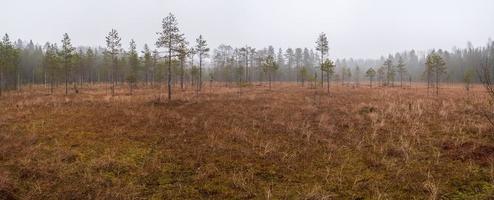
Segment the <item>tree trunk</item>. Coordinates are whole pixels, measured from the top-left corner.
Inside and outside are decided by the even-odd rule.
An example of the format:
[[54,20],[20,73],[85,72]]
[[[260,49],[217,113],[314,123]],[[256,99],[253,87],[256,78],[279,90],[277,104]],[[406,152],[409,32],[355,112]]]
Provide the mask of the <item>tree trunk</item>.
[[180,82],[182,91],[184,88],[184,60],[182,59],[180,60],[181,64],[180,62],[181,66],[181,77]]
[[198,82],[199,86],[199,91],[203,90],[202,89],[202,55],[200,52],[199,57],[199,84]]
[[149,66],[146,67],[145,76],[145,85],[148,86],[149,84],[149,67],[148,69]]
[[0,98],[2,96],[3,84],[3,72],[0,68]]
[[117,64],[115,58],[112,58],[113,62],[113,68],[111,77],[112,81],[112,86],[111,88],[112,96],[115,96],[116,79],[116,72]]
[[324,74],[323,72],[322,65],[324,61],[323,57],[324,57],[322,50],[321,51],[321,59],[320,63],[321,73],[321,85],[323,88],[324,78]]
[[330,92],[330,76],[328,71],[327,73],[327,89],[328,95]]
[[428,82],[427,85],[428,83],[427,88],[427,94],[429,94],[430,82],[431,82],[430,78],[431,80],[430,71],[429,69],[427,73],[427,78]]
[[268,73],[269,86],[269,90],[271,90],[271,74],[269,71]]
[[401,72],[400,75],[400,87],[403,88],[403,76]]
[[46,70],[43,75],[43,83],[45,88],[47,88],[47,81],[46,78],[47,80],[47,75]]
[[248,54],[247,52],[245,58],[246,58],[245,62],[246,61],[245,65],[246,63],[245,68],[245,73],[244,71],[245,75],[244,80],[246,83],[248,79],[248,62],[249,64],[248,59]]
[[54,75],[52,71],[50,79],[50,92],[53,96],[54,84]]
[[436,96],[438,96],[439,86],[439,73],[436,69]]
[[69,94],[68,93],[68,73],[67,66],[65,66],[65,95]]
[[172,57],[171,52],[171,45],[169,45],[169,49],[168,64],[168,79],[167,83],[168,91],[168,100],[171,100],[172,91],[170,90],[172,90],[171,85],[171,77],[172,79],[171,72],[171,55]]

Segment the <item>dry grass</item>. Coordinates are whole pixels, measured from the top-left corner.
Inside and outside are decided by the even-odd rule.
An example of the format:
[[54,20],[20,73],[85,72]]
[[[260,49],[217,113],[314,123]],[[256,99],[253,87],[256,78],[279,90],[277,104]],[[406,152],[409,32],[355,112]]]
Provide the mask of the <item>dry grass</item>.
[[209,87],[198,97],[192,90],[178,91],[171,102],[157,102],[158,90],[150,88],[139,88],[133,96],[127,95],[124,86],[116,97],[109,96],[104,85],[82,89],[82,93],[65,96],[61,88],[53,95],[47,95],[47,90],[39,87],[10,93],[0,99],[0,199],[194,199],[203,198],[226,199],[437,199],[488,199],[494,197],[494,130],[483,117],[481,109],[488,105],[480,86],[468,93],[459,86],[449,86],[440,91],[440,96],[427,95],[425,88],[416,85],[413,89],[352,87],[333,86],[331,96],[324,94],[325,88],[318,91],[291,84],[277,84],[270,92],[264,85],[245,87],[240,95],[237,88]]

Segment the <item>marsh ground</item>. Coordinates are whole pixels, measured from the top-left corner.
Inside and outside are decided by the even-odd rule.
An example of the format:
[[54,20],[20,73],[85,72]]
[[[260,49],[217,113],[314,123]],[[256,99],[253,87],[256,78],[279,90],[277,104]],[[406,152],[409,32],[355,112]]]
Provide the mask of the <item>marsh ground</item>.
[[265,85],[255,85],[243,88],[241,94],[236,87],[209,86],[198,96],[191,90],[183,91],[177,90],[173,101],[158,102],[156,89],[139,87],[131,97],[124,86],[114,98],[110,96],[105,86],[84,87],[79,94],[64,95],[61,87],[52,96],[42,87],[26,88],[21,92],[11,92],[0,98],[0,199],[196,199],[201,198],[224,199],[417,199],[432,198],[459,199],[491,199],[494,195],[494,131],[481,112],[488,104],[480,86],[469,92],[465,91],[461,85],[444,85],[438,96],[427,94],[426,88],[418,84],[410,88],[369,88],[365,86],[357,88],[333,84],[329,95],[322,89],[317,90],[293,84],[276,83],[270,92]]

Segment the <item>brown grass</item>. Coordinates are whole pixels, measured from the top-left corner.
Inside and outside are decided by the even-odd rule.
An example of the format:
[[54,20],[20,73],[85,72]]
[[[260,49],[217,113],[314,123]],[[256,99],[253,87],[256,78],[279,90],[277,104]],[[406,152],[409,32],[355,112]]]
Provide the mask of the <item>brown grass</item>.
[[466,92],[460,85],[444,87],[438,97],[426,94],[426,90],[421,84],[405,89],[332,86],[330,96],[325,93],[325,89],[315,90],[295,85],[277,83],[271,92],[263,85],[245,87],[240,94],[237,88],[207,87],[199,97],[191,89],[184,91],[177,89],[172,102],[158,101],[158,89],[140,87],[131,97],[123,85],[116,97],[111,97],[104,86],[84,87],[81,94],[64,95],[61,87],[53,95],[47,95],[48,90],[40,86],[18,92],[12,92],[0,98],[0,199],[194,199],[203,198],[226,199],[449,199],[488,199],[494,197],[494,130],[483,117],[482,110],[488,103],[481,87],[477,86],[474,91]]

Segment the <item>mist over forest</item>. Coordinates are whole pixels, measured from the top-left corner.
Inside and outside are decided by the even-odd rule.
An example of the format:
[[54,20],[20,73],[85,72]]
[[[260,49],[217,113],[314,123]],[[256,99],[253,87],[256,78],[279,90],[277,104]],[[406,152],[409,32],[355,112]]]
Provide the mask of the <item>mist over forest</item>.
[[[420,50],[410,50],[386,55],[373,59],[349,58],[336,58],[335,63],[334,81],[341,81],[354,82],[367,79],[365,73],[370,68],[377,70],[385,67],[384,63],[389,59],[396,64],[401,60],[406,66],[406,72],[401,77],[396,73],[392,78],[397,81],[403,80],[407,81],[422,82],[426,81],[425,73],[426,69],[426,58],[429,53],[436,52],[444,58],[447,68],[446,73],[442,81],[459,83],[464,82],[466,76],[477,71],[482,62],[483,55],[492,53],[494,42],[490,39],[482,46],[473,46],[469,41],[466,48],[453,48],[449,50],[438,49]],[[248,63],[251,79],[261,80],[263,75],[261,59],[267,55],[275,55],[279,68],[275,75],[277,81],[296,81],[300,78],[302,69],[306,80],[317,78],[320,60],[319,52],[315,51],[314,47],[296,47],[284,49],[268,46],[264,48],[258,49],[249,46],[235,47],[228,45],[221,45],[211,49],[210,55],[204,59],[205,75],[209,78],[224,81],[233,81],[238,79],[239,70],[245,70],[245,51],[248,50]],[[10,43],[19,52],[15,67],[10,67],[4,74],[5,78],[3,86],[13,87],[19,84],[37,84],[46,83],[50,67],[45,58],[47,49],[54,45],[55,50],[59,48],[59,42],[47,42],[42,45],[34,41],[17,39]],[[122,44],[123,48],[119,54],[120,60],[119,72],[120,80],[125,80],[127,73],[131,71],[130,58],[132,51],[136,52],[140,62],[137,68],[136,78],[140,80],[157,80],[166,73],[164,68],[165,55],[152,45],[145,44],[145,49],[131,49],[128,45]],[[74,51],[74,64],[71,68],[71,78],[75,80],[84,79],[91,82],[103,82],[109,77],[109,65],[105,56],[106,47],[97,47],[77,46]],[[197,56],[190,54],[184,62],[187,79],[191,79],[199,61]],[[174,66],[174,73],[178,74],[180,70],[177,61]],[[3,37],[3,43],[9,43],[8,34]],[[478,76],[474,76],[474,81],[479,82]],[[329,54],[337,49],[330,49]],[[227,76],[225,70],[229,71]],[[148,54],[153,54],[150,58]]]
[[327,199],[494,199],[494,42],[490,39],[494,34],[494,0],[453,1],[331,0],[186,0],[107,0],[103,1],[27,0],[3,2],[0,14],[0,200],[39,199]]

